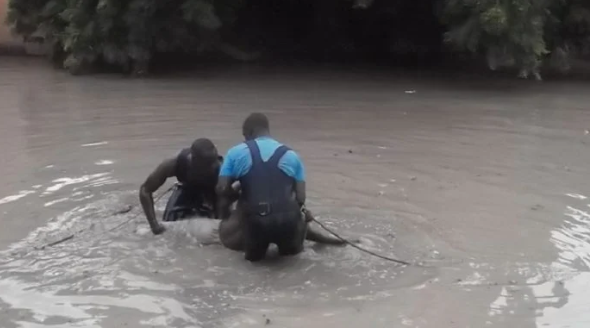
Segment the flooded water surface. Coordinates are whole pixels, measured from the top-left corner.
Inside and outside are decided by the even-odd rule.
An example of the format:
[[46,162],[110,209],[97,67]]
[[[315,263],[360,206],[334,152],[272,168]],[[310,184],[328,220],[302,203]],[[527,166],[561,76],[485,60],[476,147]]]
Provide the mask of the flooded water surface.
[[[140,80],[109,76],[71,77],[34,60],[0,58],[0,162],[3,172],[0,196],[0,327],[389,327],[589,327],[589,83],[576,82],[471,81],[414,76],[399,77],[372,72],[314,71],[262,68]],[[240,255],[200,235],[198,221],[178,223],[161,236],[152,236],[137,204],[138,186],[163,159],[170,157],[199,137],[210,137],[222,152],[241,140],[241,121],[253,110],[269,115],[273,136],[299,151],[307,167],[309,208],[332,229],[360,240],[363,248],[425,265],[402,267],[368,255],[350,247],[322,247],[310,243],[303,254],[289,259],[272,259],[251,265]],[[156,204],[161,212],[166,198]]]

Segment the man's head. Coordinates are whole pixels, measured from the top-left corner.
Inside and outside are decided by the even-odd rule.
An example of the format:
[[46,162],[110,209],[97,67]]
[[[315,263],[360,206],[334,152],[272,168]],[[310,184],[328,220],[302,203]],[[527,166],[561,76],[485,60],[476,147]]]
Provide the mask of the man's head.
[[201,138],[194,141],[191,146],[191,152],[192,158],[196,160],[195,162],[199,162],[205,164],[212,163],[218,159],[218,153],[217,149],[211,140],[206,138]]
[[256,138],[270,134],[269,122],[267,118],[264,114],[260,113],[251,113],[245,120],[242,127],[244,139],[248,141]]

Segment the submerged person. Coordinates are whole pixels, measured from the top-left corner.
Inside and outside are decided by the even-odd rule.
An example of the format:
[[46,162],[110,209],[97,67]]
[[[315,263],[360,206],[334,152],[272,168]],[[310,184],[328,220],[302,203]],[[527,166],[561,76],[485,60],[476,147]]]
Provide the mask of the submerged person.
[[[230,211],[229,216],[222,220],[215,220],[200,218],[197,217],[185,223],[166,222],[167,226],[172,230],[176,230],[180,229],[185,233],[190,232],[200,243],[209,244],[220,242],[226,248],[236,251],[245,251],[247,237],[244,232],[243,223],[243,215],[239,206],[235,209]],[[313,215],[307,209],[301,212],[301,220],[305,222],[307,229],[305,239],[311,241],[321,244],[340,246],[347,244],[343,240],[323,233],[317,228],[309,225],[309,222],[313,220]],[[240,185],[234,184],[233,188]],[[351,240],[354,242],[360,242],[357,240]]]
[[240,224],[242,228],[240,232],[246,261],[258,261],[264,258],[270,243],[276,244],[280,255],[286,256],[299,254],[303,249],[303,243],[307,233],[307,224],[301,217],[306,198],[304,165],[297,153],[271,137],[269,122],[266,116],[260,113],[253,113],[246,118],[242,128],[245,141],[229,150],[221,167],[217,190],[221,201],[233,194],[232,184],[236,181],[240,181],[241,189],[234,220],[229,220],[228,202],[219,202],[219,215],[223,220],[222,225]]
[[[252,237],[244,227],[245,213],[239,203],[236,208],[229,213],[229,217],[222,219],[218,229],[220,242],[227,248],[236,251],[248,251],[249,244],[248,239]],[[299,217],[305,228],[304,237],[306,240],[315,242],[320,244],[333,245],[345,245],[347,242],[332,236],[324,234],[315,228],[309,225],[310,221],[314,220],[312,213],[303,207]],[[270,241],[265,249],[256,254],[258,256],[254,261],[262,259],[265,257]],[[293,255],[293,253],[286,254],[282,252],[278,245],[280,255]],[[298,253],[303,250],[303,240],[300,248]],[[358,240],[353,240],[353,242],[358,242]],[[248,256],[247,252],[244,257]]]
[[183,149],[176,157],[164,160],[148,177],[140,187],[139,198],[148,222],[153,233],[157,235],[165,231],[164,226],[158,223],[154,208],[153,194],[171,177],[176,177],[177,183],[167,203],[163,216],[163,221],[173,221],[197,215],[204,217],[215,216],[217,203],[218,203],[215,188],[218,178],[218,174],[223,158],[218,155],[217,149],[211,140],[203,137],[194,141],[190,148]]

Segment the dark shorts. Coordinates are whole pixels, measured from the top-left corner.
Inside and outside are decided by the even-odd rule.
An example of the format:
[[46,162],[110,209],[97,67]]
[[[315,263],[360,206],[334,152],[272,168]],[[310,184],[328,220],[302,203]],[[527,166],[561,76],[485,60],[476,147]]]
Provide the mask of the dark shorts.
[[165,208],[163,215],[163,221],[175,221],[185,219],[185,218],[197,216],[202,217],[211,217],[212,209],[205,206],[203,196],[196,192],[192,191],[180,184],[177,184],[174,188]]
[[306,234],[307,225],[303,219],[300,210],[290,212],[276,213],[266,216],[250,215],[246,216],[243,221],[245,254],[245,259],[251,261],[258,261],[264,259],[268,248],[271,243],[276,244],[280,255],[287,256],[299,254],[303,249],[303,245]]

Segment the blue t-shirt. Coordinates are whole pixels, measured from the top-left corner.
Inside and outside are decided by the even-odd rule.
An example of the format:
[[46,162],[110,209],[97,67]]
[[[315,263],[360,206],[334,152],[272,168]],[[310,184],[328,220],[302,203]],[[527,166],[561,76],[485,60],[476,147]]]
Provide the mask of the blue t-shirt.
[[[221,167],[220,172],[220,177],[229,177],[237,180],[247,174],[252,166],[252,158],[248,147],[245,143],[241,143],[228,150]],[[288,150],[281,158],[278,163],[278,167],[285,173],[297,181],[305,181],[305,171],[304,166],[300,159],[299,155],[294,150]],[[260,137],[254,140],[258,146],[262,160],[266,162],[282,144],[270,137]]]

